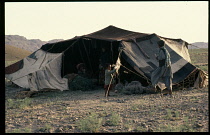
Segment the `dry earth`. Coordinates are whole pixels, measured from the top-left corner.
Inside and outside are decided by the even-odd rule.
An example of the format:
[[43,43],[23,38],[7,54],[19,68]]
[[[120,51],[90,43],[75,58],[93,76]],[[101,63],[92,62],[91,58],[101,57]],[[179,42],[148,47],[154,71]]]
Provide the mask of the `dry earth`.
[[[21,99],[15,99],[15,94],[22,89],[18,88],[5,87],[6,92],[5,103],[6,106],[5,111],[5,133],[22,133],[26,132],[37,133],[71,133],[94,132],[104,133],[129,132],[209,132],[209,119],[208,88],[200,89],[191,89],[174,91],[174,97],[165,96],[161,97],[160,94],[150,94],[128,95],[123,95],[125,94],[111,92],[111,95],[107,100],[104,96],[104,91],[101,89],[90,91],[74,91],[52,92],[40,93],[31,98]],[[101,118],[102,122],[96,130],[88,131],[81,129],[77,123],[82,120],[92,115],[90,114],[97,114],[97,118]],[[114,118],[119,120],[115,125],[110,123],[110,119]]]

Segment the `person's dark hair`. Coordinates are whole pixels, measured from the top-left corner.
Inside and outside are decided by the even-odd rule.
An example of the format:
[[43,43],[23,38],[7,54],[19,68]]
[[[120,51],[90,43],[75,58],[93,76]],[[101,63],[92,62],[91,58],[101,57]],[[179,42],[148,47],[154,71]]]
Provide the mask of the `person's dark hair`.
[[161,47],[165,45],[165,42],[162,40],[158,41],[157,44]]
[[111,64],[110,63],[106,63],[105,65],[105,69],[107,69]]
[[84,63],[79,63],[76,67],[78,71],[81,71],[82,68],[86,68]]

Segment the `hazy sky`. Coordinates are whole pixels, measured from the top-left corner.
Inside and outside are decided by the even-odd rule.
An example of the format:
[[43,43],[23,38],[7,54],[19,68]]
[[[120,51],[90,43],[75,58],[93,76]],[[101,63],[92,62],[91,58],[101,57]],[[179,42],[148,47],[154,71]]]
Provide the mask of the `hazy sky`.
[[75,36],[80,36],[100,30],[110,25],[113,25],[120,28],[132,31],[151,34],[154,33],[161,36],[171,38],[180,38],[190,43],[197,42],[208,42],[208,1],[193,1],[159,2],[155,1],[145,2],[136,1],[132,2],[127,2],[124,1],[120,2],[5,2],[5,35],[18,35],[26,37],[28,39],[39,39],[43,41],[46,41],[54,39],[69,39]]

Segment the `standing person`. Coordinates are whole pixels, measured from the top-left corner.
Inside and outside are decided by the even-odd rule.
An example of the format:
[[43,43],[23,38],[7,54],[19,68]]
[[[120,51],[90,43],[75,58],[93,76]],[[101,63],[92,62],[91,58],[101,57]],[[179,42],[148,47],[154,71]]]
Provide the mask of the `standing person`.
[[116,65],[112,71],[111,68],[111,64],[107,63],[108,64],[105,64],[106,69],[105,70],[105,78],[104,85],[105,93],[105,97],[108,96],[110,96],[109,93],[110,90],[112,90],[114,82],[113,79],[113,73],[114,73],[121,67],[117,65],[117,67]]
[[111,56],[109,52],[104,48],[102,48],[101,57],[100,55],[99,62],[99,85],[103,85],[104,83],[105,75],[104,77],[105,73],[105,67],[106,69],[105,64],[107,63],[111,63]]
[[158,68],[154,70],[151,77],[151,81],[154,88],[156,90],[157,83],[161,80],[159,79],[163,79],[163,80],[168,91],[168,94],[172,96],[172,80],[173,76],[171,66],[170,54],[169,53],[165,47],[165,42],[162,40],[161,40],[157,42],[158,44],[159,49],[159,53],[157,57],[156,55],[156,58],[159,62],[159,67],[156,67]]

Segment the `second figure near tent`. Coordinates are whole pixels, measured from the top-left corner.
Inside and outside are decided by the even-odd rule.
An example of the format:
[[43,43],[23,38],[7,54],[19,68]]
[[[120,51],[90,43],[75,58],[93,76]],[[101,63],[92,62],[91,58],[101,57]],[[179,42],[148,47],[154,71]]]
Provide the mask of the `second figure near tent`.
[[111,64],[107,63],[106,62],[105,66],[106,67],[105,72],[104,88],[105,92],[105,97],[110,96],[109,94],[110,90],[112,90],[114,87],[115,82],[114,77],[113,77],[115,72],[120,68],[120,65],[116,65],[112,71],[111,66]]
[[162,79],[167,89],[168,93],[168,94],[172,95],[172,81],[173,75],[171,65],[170,55],[168,51],[165,47],[165,42],[162,40],[161,40],[157,42],[158,44],[159,49],[159,53],[157,57],[156,55],[156,58],[159,62],[159,67],[158,67],[152,72],[151,79],[152,84],[154,89],[156,90],[156,87],[158,83],[159,83]]
[[98,80],[99,85],[103,85],[104,83],[105,76],[103,75],[105,75],[105,71],[106,67],[105,68],[106,63],[111,63],[111,54],[104,46],[101,51],[101,54],[99,60],[99,82]]

